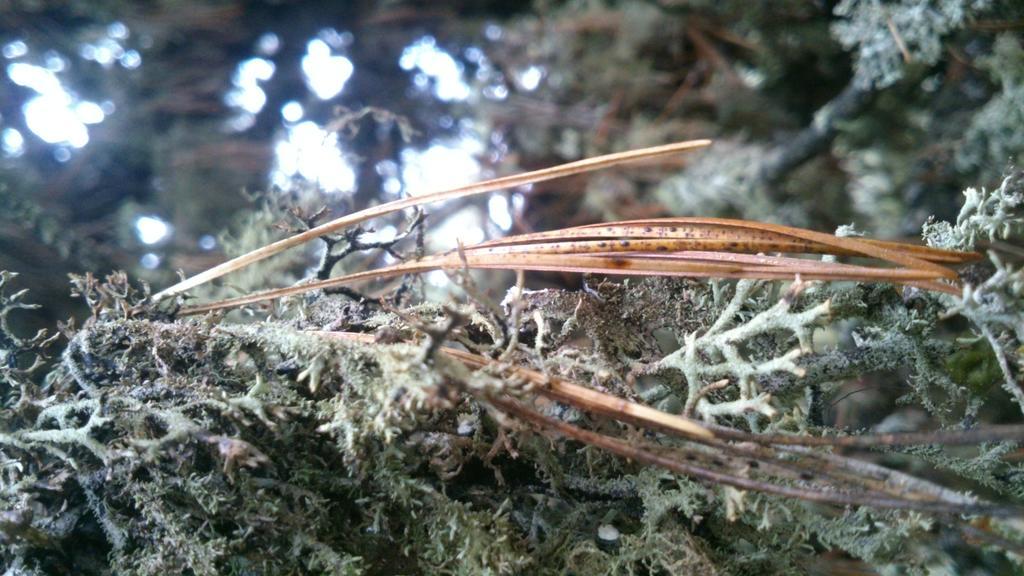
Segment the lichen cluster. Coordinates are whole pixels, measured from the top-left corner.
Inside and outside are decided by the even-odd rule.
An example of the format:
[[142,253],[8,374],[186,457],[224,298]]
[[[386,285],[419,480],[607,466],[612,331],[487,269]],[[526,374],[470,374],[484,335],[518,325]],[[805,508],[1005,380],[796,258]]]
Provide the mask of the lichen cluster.
[[[813,396],[865,370],[907,372],[908,402],[923,406],[948,428],[967,426],[988,403],[992,382],[960,382],[955,365],[973,346],[938,335],[944,316],[958,312],[1001,345],[995,357],[1019,364],[1021,310],[992,291],[1020,289],[1011,270],[977,271],[984,280],[965,291],[966,300],[880,286],[732,283],[661,279],[598,284],[585,291],[512,291],[503,311],[472,300],[453,308],[424,303],[399,310],[326,294],[307,301],[292,314],[249,323],[163,318],[145,307],[146,292],[121,276],[77,279],[76,290],[90,303],[94,315],[79,329],[64,327],[69,342],[40,386],[9,358],[44,354],[45,336],[19,340],[3,323],[3,424],[0,436],[2,559],[9,574],[77,573],[314,574],[444,573],[448,574],[758,572],[821,569],[825,550],[839,550],[871,566],[921,570],[955,566],[967,555],[993,570],[1009,568],[1007,556],[969,545],[955,527],[926,514],[812,505],[710,485],[617,458],[591,447],[541,434],[479,400],[494,392],[530,397],[530,387],[501,371],[471,369],[437,353],[438,337],[493,351],[503,330],[517,330],[512,347],[503,346],[502,359],[671,410],[759,432],[825,432]],[[914,469],[928,462],[970,485],[1015,498],[1021,491],[1019,466],[1002,459],[1011,445],[995,444],[972,456],[928,448],[888,452],[887,457]],[[1019,181],[1011,178],[993,192],[971,192],[960,223],[929,228],[961,241],[991,230],[1017,232]],[[555,403],[543,411],[565,421],[625,434],[638,433]],[[365,331],[372,344],[327,337],[321,329]],[[1020,527],[1003,520],[996,529],[1011,539]],[[4,315],[20,303],[20,293],[4,299]]]
[[[986,260],[962,270],[963,293],[950,295],[882,284],[582,278],[580,290],[512,288],[500,303],[490,296],[508,277],[448,271],[458,290],[437,294],[417,279],[297,297],[229,314],[179,319],[173,306],[153,307],[147,287],[120,274],[74,277],[71,288],[90,310],[87,321],[60,326],[60,336],[21,334],[9,320],[28,304],[13,274],[0,272],[0,572],[14,576],[52,574],[559,574],[964,573],[1010,573],[1021,570],[1022,520],[815,503],[729,487],[645,465],[528,424],[490,402],[497,395],[513,398],[550,418],[755,480],[765,478],[756,461],[548,400],[513,368],[526,368],[668,412],[750,434],[829,438],[907,431],[969,432],[994,423],[1019,422],[1024,408],[1024,272],[1019,264],[1024,225],[1024,176],[1018,171],[993,178],[1020,154],[1024,83],[1021,42],[1012,29],[968,35],[985,17],[1016,27],[1014,3],[994,0],[844,0],[838,3],[644,0],[541,3],[543,18],[525,13],[502,23],[503,43],[487,48],[491,64],[472,80],[510,89],[508,99],[471,102],[477,130],[488,133],[500,164],[532,164],[701,135],[717,136],[715,147],[691,163],[596,175],[572,195],[579,203],[556,204],[549,189],[513,193],[529,229],[551,229],[552,219],[704,214],[840,228],[836,234],[914,235],[966,178],[999,186],[969,188],[958,218],[953,208],[924,225],[924,240],[934,247],[985,252]],[[829,476],[805,478],[797,465],[809,461],[892,488],[925,488],[962,502],[1019,505],[1024,497],[1024,471],[1016,443],[992,441],[979,446],[795,447],[774,451],[798,471],[771,480],[789,488],[820,486]],[[423,219],[388,222],[419,245],[400,254],[362,239],[363,228],[329,238],[318,270],[309,251],[292,250],[191,295],[215,299],[345,272],[423,251]],[[322,195],[313,189],[268,193],[218,239],[226,257],[236,256],[316,224]],[[22,200],[23,187],[0,188],[13,208],[2,215],[72,260],[91,253],[89,242],[69,241],[57,219]],[[225,188],[180,168],[163,154],[176,192]],[[473,369],[440,352],[441,345],[462,347],[494,361]],[[534,65],[544,81],[526,90],[516,73]],[[452,204],[426,219],[430,226],[469,206]],[[845,457],[857,458],[859,469],[826,466]],[[184,213],[201,212],[208,203],[181,201]]]

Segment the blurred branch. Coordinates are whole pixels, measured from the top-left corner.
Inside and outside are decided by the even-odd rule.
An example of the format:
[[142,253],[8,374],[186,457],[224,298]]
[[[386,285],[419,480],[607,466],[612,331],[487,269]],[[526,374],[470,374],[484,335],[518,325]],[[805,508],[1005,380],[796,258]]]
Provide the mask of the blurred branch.
[[860,88],[852,81],[841,93],[815,113],[813,121],[786,144],[763,164],[760,176],[762,181],[770,186],[779,182],[789,173],[827,148],[834,139],[841,124],[858,116],[873,102],[875,90]]

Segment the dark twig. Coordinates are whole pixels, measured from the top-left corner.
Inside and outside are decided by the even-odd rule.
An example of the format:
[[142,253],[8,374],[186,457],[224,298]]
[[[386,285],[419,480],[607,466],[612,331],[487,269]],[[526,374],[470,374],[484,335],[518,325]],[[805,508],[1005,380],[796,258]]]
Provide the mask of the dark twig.
[[760,179],[770,187],[780,181],[790,172],[825,149],[837,135],[839,126],[844,122],[857,116],[872,103],[874,90],[861,88],[852,82],[837,96],[816,112],[810,125],[797,134],[775,154],[763,163],[760,173]]
[[[424,222],[425,216],[423,210],[416,208],[413,217],[402,231],[397,234],[392,239],[374,242],[364,242],[360,238],[366,231],[361,227],[357,227],[347,230],[340,236],[322,236],[321,238],[326,245],[316,275],[317,279],[324,280],[330,277],[335,265],[352,253],[378,249],[383,250],[398,260],[405,260],[404,256],[395,250],[395,245],[407,238],[420,228]],[[338,252],[334,251],[335,246],[343,241],[347,244]]]

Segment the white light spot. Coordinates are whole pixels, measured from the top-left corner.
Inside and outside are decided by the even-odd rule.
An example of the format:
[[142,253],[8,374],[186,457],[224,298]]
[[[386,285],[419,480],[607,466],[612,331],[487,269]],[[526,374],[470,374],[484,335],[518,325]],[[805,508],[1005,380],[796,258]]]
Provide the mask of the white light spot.
[[525,207],[525,196],[520,193],[514,193],[511,198],[513,210],[517,212],[521,212]]
[[490,24],[485,27],[484,32],[486,38],[491,41],[495,41],[500,40],[503,35],[503,29],[498,25],[494,24]]
[[119,60],[120,64],[127,69],[134,69],[139,67],[142,62],[142,58],[139,52],[133,49],[132,49],[125,52]]
[[385,193],[392,196],[398,195],[402,188],[402,183],[398,177],[399,173],[399,168],[396,162],[389,160],[381,160],[375,166],[375,171],[382,179],[382,188]]
[[226,121],[226,126],[230,131],[241,132],[251,128],[255,123],[256,119],[255,115],[248,112],[243,112],[235,116]]
[[334,56],[331,52],[331,48],[324,40],[314,39],[307,44],[307,54],[302,58],[301,65],[307,86],[320,100],[328,100],[338,95],[354,72],[354,66],[350,60],[343,56]]
[[[408,71],[416,70],[435,82],[434,93],[437,98],[446,101],[465,100],[470,94],[470,88],[463,78],[463,67],[452,55],[436,46],[436,40],[430,36],[425,36],[404,49],[399,61],[400,67]],[[418,75],[414,75],[413,81],[419,88],[426,88],[427,82]]]
[[483,51],[479,47],[471,46],[466,48],[463,53],[466,59],[471,62],[478,63],[486,59]]
[[434,270],[425,274],[425,279],[429,285],[440,288],[446,287],[450,281],[446,273],[441,270]]
[[26,102],[23,106],[26,123],[30,130],[46,142],[53,144],[67,143],[76,148],[84,147],[88,142],[89,138],[87,129],[70,107],[71,102],[66,93],[52,93],[35,97]]
[[205,251],[209,251],[214,249],[217,244],[216,238],[213,235],[207,234],[199,237],[198,244],[199,248]]
[[306,121],[288,128],[288,138],[278,142],[275,147],[276,165],[271,177],[273,183],[284,189],[288,189],[291,179],[298,177],[318,184],[326,192],[346,192],[354,190],[356,177],[355,172],[338,147],[338,139],[336,134],[328,133],[312,121]]
[[81,101],[74,106],[74,110],[75,114],[80,121],[85,124],[97,124],[102,122],[105,117],[102,107],[98,104],[87,101]]
[[302,119],[304,112],[302,105],[298,102],[294,101],[289,101],[281,107],[281,114],[285,121],[294,123]]
[[381,176],[395,176],[398,172],[398,166],[393,160],[381,160],[375,164],[375,172]]
[[538,87],[544,75],[544,68],[537,66],[530,66],[519,74],[518,79],[519,84],[524,91],[533,91]]
[[145,253],[140,259],[140,265],[147,269],[152,270],[156,268],[160,265],[161,259],[157,254],[153,253]]
[[275,72],[276,68],[273,62],[263,58],[250,58],[239,64],[234,80],[235,84],[241,86],[251,85],[261,81],[266,81],[272,78]]
[[423,151],[408,149],[402,151],[401,158],[403,163],[402,176],[409,195],[415,195],[463,185],[476,181],[480,174],[480,167],[475,157],[481,153],[483,148],[479,140],[467,136],[455,140],[437,141],[427,149]]
[[506,231],[510,229],[512,225],[512,216],[509,210],[507,201],[505,197],[501,195],[494,195],[488,199],[488,212],[491,219],[499,228]]
[[100,41],[95,47],[93,55],[93,60],[105,67],[111,66],[115,60],[119,59],[123,54],[123,48],[115,41],[108,39]]
[[108,26],[107,31],[107,35],[111,38],[121,40],[128,38],[129,34],[129,29],[125,24],[119,21],[115,21]]
[[[225,95],[225,101],[228,105],[239,108],[251,114],[256,114],[262,109],[266,102],[266,94],[259,86],[259,82],[264,82],[272,78],[276,69],[275,65],[271,61],[261,58],[251,58],[239,63],[232,80],[235,87]],[[240,129],[236,126],[232,127],[240,132],[249,126]]]
[[144,244],[150,245],[157,244],[167,239],[170,235],[172,230],[170,224],[158,217],[154,216],[141,216],[136,219],[135,224],[136,234],[139,240]]
[[434,236],[431,241],[431,247],[440,250],[455,249],[460,241],[465,247],[482,242],[485,237],[485,233],[481,225],[482,223],[480,211],[475,207],[467,207],[457,212],[443,221],[434,231]]
[[52,72],[57,73],[64,71],[67,64],[66,60],[58,53],[56,51],[50,50],[44,56],[45,67]]
[[395,177],[389,177],[384,180],[382,187],[384,191],[388,194],[393,195],[397,195],[401,191],[402,187],[401,181]]
[[262,89],[255,85],[245,86],[247,87],[231,90],[225,97],[225,102],[230,106],[239,108],[251,114],[255,114],[259,112],[266,103],[266,95]]
[[15,40],[4,45],[2,49],[3,56],[8,59],[13,59],[21,57],[28,53],[28,48],[25,42],[21,40]]
[[14,83],[31,89],[41,94],[47,93],[64,92],[64,90],[56,76],[53,72],[45,68],[39,66],[23,63],[12,63],[7,66],[7,75]]
[[257,51],[264,55],[270,56],[275,54],[280,49],[281,43],[280,39],[276,33],[269,32],[262,35],[257,41]]
[[5,128],[0,135],[0,146],[8,157],[17,157],[23,154],[24,150],[24,137],[17,129],[11,128]]
[[483,89],[483,95],[487,98],[495,100],[503,100],[507,97],[509,92],[507,87],[502,84],[498,84],[496,85],[488,86]]
[[317,36],[328,45],[333,48],[341,48],[345,45],[342,35],[336,29],[332,28],[321,29]]
[[605,542],[614,542],[618,540],[620,536],[619,530],[614,526],[610,524],[603,524],[598,527],[597,533],[598,539],[599,539]]

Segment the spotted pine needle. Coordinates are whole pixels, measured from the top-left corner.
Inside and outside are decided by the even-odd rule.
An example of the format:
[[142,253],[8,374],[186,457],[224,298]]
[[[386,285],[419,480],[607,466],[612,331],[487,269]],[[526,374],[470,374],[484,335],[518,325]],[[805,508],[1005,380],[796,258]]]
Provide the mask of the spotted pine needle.
[[[188,315],[247,305],[316,290],[335,288],[363,282],[442,269],[462,268],[565,272],[636,276],[679,276],[702,278],[789,280],[799,277],[804,280],[883,282],[904,284],[935,291],[958,293],[955,271],[943,265],[968,262],[977,258],[976,254],[935,249],[916,245],[857,238],[844,238],[798,228],[762,223],[710,218],[671,218],[600,224],[504,238],[413,261],[314,282],[258,292],[231,299],[184,308],[180,314]],[[778,251],[803,254],[856,256],[898,265],[894,267],[852,264],[781,256],[767,256],[755,253]]]
[[512,188],[589,172],[629,162],[685,152],[709,146],[711,141],[702,139],[616,153],[595,157],[535,171],[503,177],[445,190],[400,199],[343,216],[289,237],[266,245],[197,274],[161,291],[153,296],[154,301],[181,294],[191,289],[284,251],[320,237],[363,222],[408,208]]

